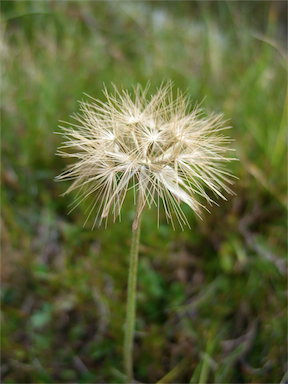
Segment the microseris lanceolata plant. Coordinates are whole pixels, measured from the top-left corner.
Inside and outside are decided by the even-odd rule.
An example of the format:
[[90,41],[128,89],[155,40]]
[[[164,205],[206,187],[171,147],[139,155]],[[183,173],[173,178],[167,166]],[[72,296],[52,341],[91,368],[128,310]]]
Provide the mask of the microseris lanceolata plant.
[[222,191],[233,193],[227,185],[232,184],[230,175],[224,168],[225,162],[233,160],[225,155],[230,149],[226,146],[231,140],[222,133],[226,128],[221,115],[213,114],[207,117],[203,115],[203,110],[197,106],[192,107],[188,96],[177,91],[177,96],[173,99],[172,82],[160,87],[156,93],[147,99],[149,87],[142,89],[140,85],[135,86],[132,96],[125,90],[119,91],[114,87],[114,94],[109,94],[105,87],[106,102],[92,99],[90,103],[80,101],[80,114],[73,116],[77,123],[62,127],[66,140],[57,152],[62,156],[76,158],[77,162],[58,176],[58,180],[75,179],[66,193],[78,189],[79,193],[75,201],[75,206],[91,195],[93,199],[88,217],[95,211],[94,225],[101,222],[111,211],[115,219],[120,213],[127,191],[132,187],[140,200],[133,226],[135,230],[140,213],[146,205],[149,209],[153,203],[158,207],[158,219],[159,217],[159,202],[162,201],[167,220],[172,220],[174,213],[181,227],[185,224],[189,224],[181,208],[181,202],[185,203],[199,216],[201,205],[196,195],[204,197],[210,205],[213,201],[206,191],[206,187],[225,200]]
[[214,202],[208,194],[207,189],[212,190],[217,197],[225,198],[221,191],[232,192],[228,185],[232,183],[230,174],[224,168],[226,162],[233,159],[227,155],[227,145],[231,140],[222,133],[226,128],[222,116],[213,114],[207,117],[197,105],[192,108],[189,97],[179,91],[173,99],[172,81],[160,87],[156,93],[148,98],[148,86],[144,89],[137,85],[132,96],[127,91],[114,89],[114,94],[109,94],[105,87],[106,102],[92,99],[90,103],[80,102],[81,113],[74,116],[77,123],[62,127],[66,140],[57,152],[62,156],[76,158],[76,162],[60,175],[58,180],[73,179],[74,181],[67,191],[78,190],[75,206],[88,197],[92,196],[92,202],[87,220],[94,210],[96,211],[93,227],[112,212],[114,219],[119,215],[128,190],[133,189],[136,209],[133,227],[129,266],[126,319],[124,331],[124,364],[127,382],[133,382],[133,340],[135,320],[137,269],[142,212],[147,205],[149,209],[153,203],[158,207],[158,221],[160,200],[164,208],[167,220],[173,222],[173,215],[177,218],[182,229],[184,224],[189,224],[181,208],[181,202],[185,203],[199,216],[202,205],[196,197],[204,198],[210,205]]

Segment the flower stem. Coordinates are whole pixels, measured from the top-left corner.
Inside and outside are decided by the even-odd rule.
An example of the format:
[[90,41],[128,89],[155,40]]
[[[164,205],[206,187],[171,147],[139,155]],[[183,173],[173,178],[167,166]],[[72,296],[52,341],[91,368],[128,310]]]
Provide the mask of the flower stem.
[[[136,293],[137,271],[138,261],[139,243],[141,227],[141,213],[138,219],[138,224],[136,229],[132,231],[132,241],[130,253],[129,267],[128,286],[127,298],[126,317],[125,327],[124,334],[124,360],[125,372],[127,376],[127,383],[132,383],[133,379],[133,340],[135,320],[136,304]],[[139,198],[136,209],[136,213],[139,203]]]

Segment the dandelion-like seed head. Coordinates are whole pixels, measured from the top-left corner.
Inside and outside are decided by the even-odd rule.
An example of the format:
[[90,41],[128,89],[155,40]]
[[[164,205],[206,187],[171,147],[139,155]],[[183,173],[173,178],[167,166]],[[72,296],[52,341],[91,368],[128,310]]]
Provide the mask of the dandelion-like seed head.
[[137,228],[139,217],[146,205],[149,209],[154,203],[158,208],[158,225],[159,223],[159,209],[161,200],[165,211],[167,221],[171,221],[174,229],[173,217],[176,217],[182,229],[185,224],[190,226],[181,207],[183,201],[199,216],[202,205],[198,200],[197,195],[205,199],[210,205],[214,202],[206,190],[211,190],[215,196],[226,199],[222,192],[233,193],[228,185],[232,183],[232,175],[225,170],[225,164],[233,159],[226,153],[231,150],[226,146],[232,141],[222,133],[227,128],[221,115],[213,114],[207,118],[197,104],[192,108],[188,95],[177,92],[177,97],[173,98],[173,85],[171,81],[161,87],[148,100],[147,96],[149,85],[144,89],[137,85],[132,96],[126,90],[118,91],[114,85],[114,94],[109,94],[105,87],[106,102],[92,99],[90,103],[80,101],[80,113],[73,116],[77,123],[61,127],[66,140],[58,150],[60,156],[76,158],[76,162],[56,178],[60,180],[70,179],[75,180],[65,193],[78,190],[73,209],[85,199],[92,195],[92,201],[86,221],[96,211],[93,227],[112,213],[114,220],[119,216],[126,194],[130,188],[134,191],[134,201],[138,200],[136,216],[133,225],[133,230]]

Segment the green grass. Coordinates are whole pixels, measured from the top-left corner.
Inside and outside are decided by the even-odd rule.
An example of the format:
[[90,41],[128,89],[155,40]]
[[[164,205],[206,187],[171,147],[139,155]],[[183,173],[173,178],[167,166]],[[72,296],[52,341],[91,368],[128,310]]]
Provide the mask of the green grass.
[[185,207],[192,231],[173,230],[165,221],[164,212],[157,230],[155,210],[144,212],[140,250],[134,366],[136,379],[141,382],[228,383],[276,383],[282,381],[286,368],[287,299],[286,294],[287,137],[287,55],[285,48],[286,2],[187,2],[1,1],[2,106],[1,110],[2,142],[2,383],[108,383],[123,382],[122,352],[129,251],[133,216],[131,200],[124,203],[122,222],[90,231],[93,217],[83,229],[87,205],[83,204],[66,216],[74,196],[59,197],[69,183],[55,183],[54,178],[68,163],[54,154],[62,138],[54,134],[59,120],[67,120],[78,108],[77,100],[86,98],[83,92],[103,100],[103,82],[109,87],[111,82],[129,89],[133,83],[145,84],[150,80],[152,93],[163,79],[173,79],[176,88],[187,89],[193,100],[201,102],[208,112],[223,112],[233,128],[230,132],[239,162],[231,164],[231,171],[240,178],[233,188],[237,195],[204,214],[201,222]]

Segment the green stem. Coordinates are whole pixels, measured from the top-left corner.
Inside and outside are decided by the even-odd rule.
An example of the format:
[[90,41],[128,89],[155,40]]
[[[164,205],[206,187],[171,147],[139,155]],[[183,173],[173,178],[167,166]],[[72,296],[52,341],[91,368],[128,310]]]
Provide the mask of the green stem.
[[[124,334],[124,360],[125,372],[127,376],[127,383],[132,383],[133,379],[133,346],[134,326],[135,322],[136,302],[136,293],[137,271],[138,261],[139,243],[141,227],[141,213],[138,219],[138,225],[136,229],[132,231],[132,241],[130,253],[129,269],[127,298],[126,317],[125,327]],[[137,202],[136,213],[138,207],[139,201]]]

